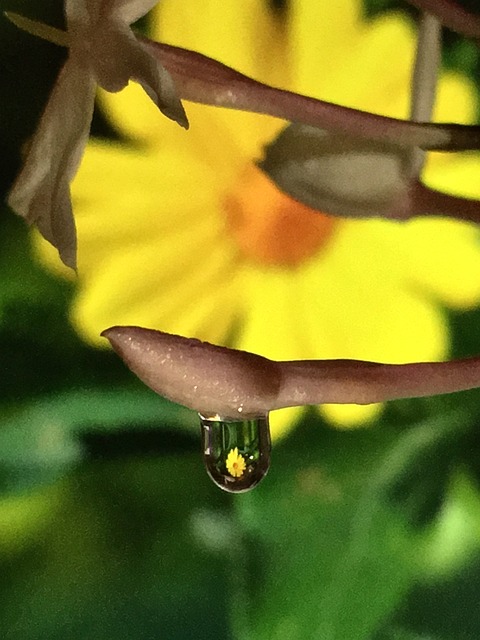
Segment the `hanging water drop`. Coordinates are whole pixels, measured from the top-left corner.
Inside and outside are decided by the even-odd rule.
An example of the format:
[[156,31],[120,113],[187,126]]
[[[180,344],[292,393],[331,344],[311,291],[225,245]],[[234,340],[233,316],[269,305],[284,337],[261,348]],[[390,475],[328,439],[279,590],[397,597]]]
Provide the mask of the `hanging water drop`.
[[243,420],[225,419],[217,415],[204,416],[200,415],[204,463],[208,473],[217,486],[226,491],[234,493],[246,492],[256,486],[267,473],[270,465],[270,452],[271,448],[268,415]]

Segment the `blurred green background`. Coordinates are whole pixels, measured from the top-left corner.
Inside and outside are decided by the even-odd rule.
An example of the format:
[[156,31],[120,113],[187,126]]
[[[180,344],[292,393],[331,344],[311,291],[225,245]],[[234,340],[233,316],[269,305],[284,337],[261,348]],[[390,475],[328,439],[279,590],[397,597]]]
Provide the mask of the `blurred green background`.
[[[28,233],[23,223],[3,205],[0,218],[0,634],[6,640],[203,638],[361,640],[459,640],[480,638],[480,456],[480,393],[475,391],[446,397],[391,403],[379,422],[369,429],[341,433],[321,423],[317,414],[308,413],[299,428],[274,448],[271,472],[258,489],[247,495],[230,496],[216,489],[203,470],[196,416],[159,398],[141,385],[112,353],[90,349],[80,341],[66,319],[74,287],[47,274],[31,259]],[[64,54],[54,46],[23,34],[0,16],[0,186],[4,197],[19,167],[21,144],[32,132]],[[454,357],[480,352],[480,310],[451,316]],[[479,52],[473,44],[447,34],[444,63],[480,78]],[[61,1],[2,0],[1,7],[62,26]],[[97,112],[93,132],[109,135],[108,125]],[[382,11],[394,4],[371,0],[367,11]]]

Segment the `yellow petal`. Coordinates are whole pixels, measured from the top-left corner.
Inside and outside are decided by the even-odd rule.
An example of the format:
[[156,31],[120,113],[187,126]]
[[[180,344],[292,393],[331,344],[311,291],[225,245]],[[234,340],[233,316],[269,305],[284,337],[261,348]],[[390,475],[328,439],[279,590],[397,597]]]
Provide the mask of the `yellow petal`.
[[[210,0],[203,2],[200,11],[197,3],[189,1],[177,2],[167,1],[159,4],[155,16],[152,37],[157,40],[203,53],[258,79],[279,86],[288,86],[285,59],[285,48],[286,42],[281,22],[275,12],[271,11],[263,0],[226,1],[221,3]],[[217,141],[215,159],[220,153],[227,154],[232,141],[239,140],[240,151],[246,159],[257,156],[262,144],[270,140],[279,125],[272,120],[255,115],[221,109],[205,108],[186,103],[186,108],[190,123],[189,140],[191,144],[199,143],[208,149],[212,142]],[[104,108],[119,130],[132,138],[154,143],[172,135],[179,135],[159,115],[157,110],[146,99],[139,85],[132,84],[118,96],[102,93],[101,100]],[[212,129],[218,130],[218,136],[211,136]],[[248,143],[253,137],[254,143]]]
[[[166,0],[159,4],[157,26],[154,30],[155,37],[171,44],[200,52],[258,80],[286,88],[289,84],[286,62],[286,38],[282,23],[264,0],[223,0],[219,3],[215,0],[203,0],[200,11],[196,0],[185,0],[180,3],[174,0]],[[216,108],[214,116],[218,129],[229,133],[240,147],[240,152],[247,161],[258,157],[262,146],[271,139],[280,126],[274,120],[255,115]],[[204,135],[210,138],[212,129],[203,130]]]
[[[407,240],[410,251],[410,267],[414,281],[419,283],[421,288],[445,304],[458,308],[467,308],[477,304],[480,298],[480,232],[476,225],[445,219],[416,219],[407,226]],[[480,163],[477,163],[477,176],[480,169]]]
[[271,437],[272,437],[272,441],[276,442],[287,435],[296,426],[305,410],[303,407],[293,407],[270,412],[269,417]]
[[[290,22],[289,36],[291,41],[289,53],[292,61],[292,75],[294,79],[296,91],[324,99],[330,99],[326,87],[330,81],[333,85],[333,79],[342,75],[342,67],[348,59],[348,52],[355,49],[359,35],[361,3],[348,0],[340,0],[333,2],[313,2],[309,0],[297,0],[289,4]],[[351,71],[345,69],[344,77]],[[363,61],[368,65],[369,61]]]
[[[98,332],[109,326],[119,324],[150,326],[172,333],[184,333],[198,337],[205,337],[195,334],[196,323],[205,321],[204,312],[206,304],[210,314],[211,324],[215,324],[216,312],[224,328],[226,318],[230,324],[234,310],[229,293],[231,284],[234,280],[232,272],[232,259],[223,245],[218,243],[216,231],[207,220],[199,219],[197,224],[193,223],[188,227],[177,229],[171,241],[165,242],[161,235],[152,234],[151,238],[140,243],[122,246],[121,252],[114,252],[95,262],[95,269],[84,276],[83,288],[74,306],[73,315],[75,324],[88,340],[98,341]],[[189,327],[182,321],[193,309],[195,324]],[[216,295],[218,302],[218,311],[213,303]],[[228,300],[222,300],[222,290]]]
[[280,80],[286,81],[278,72],[279,65],[286,42],[281,20],[265,0],[221,0],[202,0],[201,8],[196,0],[163,0],[158,6],[152,37],[170,44],[199,52],[222,62],[258,80],[275,84]]
[[455,155],[452,159],[451,154],[440,154],[445,157],[448,155],[448,162],[444,162],[440,163],[436,162],[436,158],[439,154],[431,154],[425,172],[424,181],[427,186],[452,195],[475,199],[480,199],[480,182],[478,178],[480,169],[480,153],[464,153]]
[[[473,81],[466,77],[451,71],[447,71],[442,73],[439,79],[436,101],[432,120],[439,122],[448,122],[464,124],[473,124],[476,120],[477,109],[476,90]],[[452,153],[447,155],[452,159]]]
[[338,428],[344,429],[368,426],[372,425],[374,421],[378,418],[382,410],[382,404],[359,405],[353,404],[342,405],[338,404],[326,404],[319,407],[320,412],[329,422],[334,424]]
[[299,359],[306,356],[302,327],[304,310],[298,289],[299,283],[298,278],[288,270],[276,269],[250,269],[245,270],[240,281],[242,294],[241,298],[244,311],[242,322],[236,341],[238,348],[255,352],[273,359],[284,360]]
[[[312,266],[299,283],[300,298],[309,302],[304,308],[303,327],[312,349],[311,357],[340,358],[354,358],[390,362],[403,362],[426,359],[437,359],[446,353],[447,333],[441,312],[427,299],[422,297],[412,284],[405,280],[403,235],[401,226],[385,223],[382,244],[382,235],[379,231],[379,222],[352,222],[342,241],[332,242],[331,255]],[[327,339],[330,347],[325,354],[317,352],[315,346],[318,334],[323,345]],[[390,246],[395,239],[399,242],[396,248]],[[344,242],[352,232],[351,242]],[[369,238],[370,227],[373,233]]]
[[[151,233],[175,228],[183,224],[190,225],[191,218],[206,217],[208,206],[216,202],[218,191],[217,179],[195,154],[185,153],[175,148],[157,152],[142,152],[124,145],[96,142],[89,145],[80,171],[72,186],[72,191],[77,210],[77,222],[81,245],[90,238],[97,243],[101,252],[105,252],[104,241],[114,245],[150,237]],[[234,170],[226,161],[223,166],[225,172],[231,174]]]
[[392,117],[404,118],[408,116],[410,95],[410,83],[416,43],[414,30],[403,14],[392,13],[382,16],[363,28],[363,35],[356,50],[351,54],[349,72],[351,78],[355,78],[354,90],[351,89],[352,98],[347,105]]
[[[379,18],[369,25],[360,27],[356,38],[343,53],[341,65],[330,65],[335,73],[327,74],[325,78],[319,77],[317,89],[311,79],[309,89],[321,98],[347,106],[395,117],[405,117],[408,111],[409,91],[412,61],[414,56],[415,42],[412,29],[403,17],[394,14]],[[402,55],[395,55],[393,51],[401,51]],[[318,73],[310,77],[313,79],[318,77]]]

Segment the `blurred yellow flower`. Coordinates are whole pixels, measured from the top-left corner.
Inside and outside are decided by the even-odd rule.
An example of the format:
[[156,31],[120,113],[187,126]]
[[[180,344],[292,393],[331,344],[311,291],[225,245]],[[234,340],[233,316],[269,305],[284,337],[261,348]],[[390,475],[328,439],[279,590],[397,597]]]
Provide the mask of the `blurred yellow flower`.
[[[116,324],[134,324],[245,349],[274,359],[353,358],[395,363],[445,358],[450,344],[442,307],[467,308],[480,301],[480,247],[475,226],[444,219],[416,220],[403,224],[381,220],[334,219],[314,212],[279,193],[255,166],[264,146],[285,124],[272,118],[196,105],[186,105],[191,127],[187,133],[160,117],[134,84],[118,96],[102,95],[102,104],[118,130],[133,143],[91,142],[73,188],[79,240],[79,291],[71,314],[76,327],[87,340],[100,345],[99,331]],[[205,53],[257,79],[323,99],[400,118],[408,115],[409,83],[415,46],[415,32],[402,16],[391,14],[367,23],[361,20],[361,3],[354,0],[331,2],[295,0],[286,12],[274,11],[268,0],[205,0],[200,7],[195,0],[162,0],[154,16],[153,38]],[[448,158],[439,154],[427,164],[426,182],[443,190],[477,196],[467,179],[480,169],[479,157]],[[467,80],[451,73],[442,75],[435,118],[443,121],[472,122],[475,114],[474,90]],[[379,406],[325,405],[319,411],[340,427],[367,422],[379,412]],[[285,432],[302,409],[288,409],[272,414],[273,437]]]
[[239,452],[237,447],[230,450],[226,460],[226,467],[229,474],[233,477],[238,478],[242,476],[246,468],[246,463],[244,458]]

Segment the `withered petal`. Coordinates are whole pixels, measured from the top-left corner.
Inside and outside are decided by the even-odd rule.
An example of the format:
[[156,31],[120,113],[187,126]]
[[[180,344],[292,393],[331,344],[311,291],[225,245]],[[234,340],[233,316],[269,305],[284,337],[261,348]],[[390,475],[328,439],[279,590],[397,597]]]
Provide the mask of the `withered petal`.
[[88,70],[78,65],[73,58],[69,58],[63,67],[56,82],[32,140],[24,165],[9,194],[8,201],[9,206],[30,224],[36,224],[45,239],[58,249],[61,258],[66,265],[75,268],[76,264],[76,235],[70,200],[70,183],[78,168],[88,137],[92,118],[95,92],[95,82]]
[[409,188],[408,167],[410,151],[398,145],[364,139],[342,133],[336,133],[297,123],[287,126],[266,148],[264,158],[258,163],[260,168],[288,195],[314,209],[328,214],[346,217],[396,217],[396,205]]
[[110,92],[117,92],[126,87],[130,80],[140,83],[149,97],[157,106],[163,114],[175,121],[183,127],[188,129],[188,121],[182,104],[177,95],[174,83],[169,73],[158,60],[152,56],[135,36],[129,27],[118,21],[112,21],[91,34],[92,49],[89,53],[89,57],[97,82],[101,87]]
[[119,19],[127,24],[131,24],[149,12],[158,2],[158,0],[108,0],[109,8],[109,12],[112,17]]
[[296,200],[320,212],[343,217],[360,218],[381,217],[387,219],[404,221],[419,216],[440,216],[480,223],[480,201],[454,196],[436,191],[423,185],[411,172],[412,162],[409,158],[411,151],[398,145],[368,140],[294,123],[285,128],[266,148],[264,158],[257,164],[280,189]]
[[149,12],[158,2],[158,0],[65,0],[65,12],[68,24],[82,24],[90,27],[95,26],[100,19],[117,19],[127,25],[131,24]]

